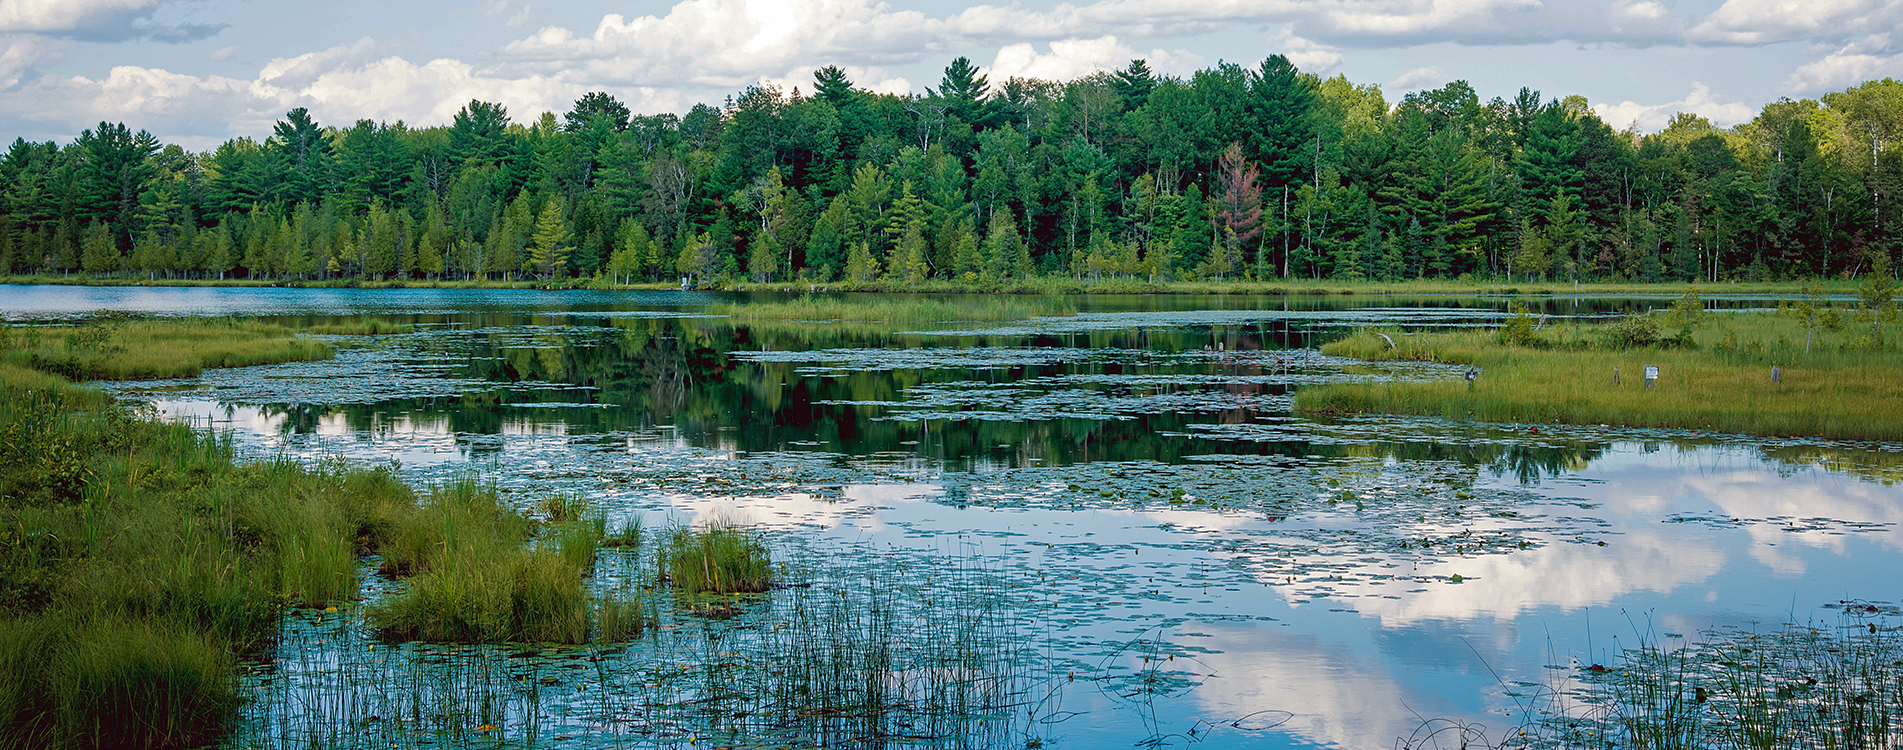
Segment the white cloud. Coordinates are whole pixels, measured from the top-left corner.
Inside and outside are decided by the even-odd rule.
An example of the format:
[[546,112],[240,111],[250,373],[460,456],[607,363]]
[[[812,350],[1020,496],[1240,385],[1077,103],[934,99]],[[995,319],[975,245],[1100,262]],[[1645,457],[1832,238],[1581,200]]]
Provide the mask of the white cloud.
[[1318,73],[1332,70],[1340,65],[1344,58],[1340,51],[1336,48],[1294,35],[1289,29],[1285,30],[1270,42],[1271,48],[1279,49],[1295,65],[1304,71]]
[[23,34],[0,34],[0,91],[16,86],[36,63],[49,59],[59,54],[65,45],[35,35]]
[[1387,84],[1386,89],[1397,93],[1414,90],[1437,88],[1447,82],[1450,78],[1437,66],[1428,66],[1411,70]]
[[1903,51],[1892,47],[1890,33],[1879,33],[1856,39],[1836,49],[1823,58],[1800,67],[1791,74],[1784,87],[1788,92],[1802,94],[1846,87],[1870,79],[1903,75]]
[[[1207,63],[1201,55],[1181,49],[1136,51],[1125,39],[1201,35],[1240,24],[1280,25],[1263,50],[1281,52],[1310,73],[1334,70],[1352,50],[1446,43],[1492,46],[1523,43],[1726,46],[1809,40],[1822,58],[1793,72],[1787,88],[1805,93],[1875,75],[1903,73],[1903,61],[1882,34],[1853,39],[1851,30],[1893,28],[1903,3],[1892,0],[1731,0],[1703,17],[1680,16],[1665,0],[1105,0],[1040,9],[1018,5],[976,5],[947,11],[899,9],[878,0],[683,0],[652,16],[606,15],[586,34],[553,25],[464,58],[423,61],[398,46],[362,41],[271,60],[241,94],[192,100],[216,113],[243,119],[252,108],[306,105],[341,123],[367,116],[433,123],[473,95],[501,100],[525,120],[544,107],[558,110],[582,90],[608,90],[638,109],[680,109],[762,81],[809,90],[812,68],[841,64],[864,89],[904,93],[915,85],[894,69],[977,49],[997,50],[989,62],[995,80],[1018,74],[1063,80],[1119,67],[1140,56],[1162,73],[1186,74]],[[152,17],[168,0],[0,0],[0,88],[22,86],[65,38],[98,38],[114,28],[124,38],[187,39],[217,30],[212,26],[158,26]],[[74,96],[69,100],[7,98],[21,119],[52,123],[68,116],[74,131],[104,112],[80,112],[80,103],[97,99],[72,87],[103,86],[117,74],[91,74],[45,84]],[[1684,101],[1652,106],[1626,102],[1599,108],[1606,118],[1652,128],[1674,109],[1693,110],[1722,123],[1746,117],[1744,104],[1715,101],[1698,87]],[[499,27],[531,18],[529,5],[519,0],[484,0],[473,9]],[[147,108],[192,92],[226,92],[224,85],[178,73],[201,83],[181,88],[153,85]],[[1439,85],[1451,76],[1431,65],[1411,71],[1388,85],[1397,90]],[[157,68],[130,66],[152,82],[171,74]],[[235,44],[202,57],[218,62],[237,55]]]
[[0,0],[0,32],[71,33],[97,26],[127,23],[132,19],[145,17],[160,4],[160,0]]
[[1903,23],[1903,5],[1890,0],[1728,0],[1723,5],[1691,29],[1688,36],[1693,40],[1737,44],[1760,44],[1798,40],[1835,40],[1870,30],[1894,28]]
[[1592,108],[1602,121],[1616,129],[1633,128],[1641,132],[1658,132],[1668,124],[1673,114],[1687,112],[1702,116],[1721,127],[1728,127],[1751,119],[1759,112],[1755,106],[1739,101],[1723,102],[1713,97],[1708,87],[1700,82],[1694,82],[1691,91],[1684,99],[1655,105],[1644,105],[1629,100],[1618,104],[1595,104]]
[[1000,49],[985,73],[995,82],[1000,84],[1012,77],[1067,81],[1102,71],[1117,69],[1135,56],[1128,47],[1120,43],[1115,36],[1108,35],[1095,39],[1078,39],[1049,42],[1047,54],[1039,54],[1030,42],[1009,45]]
[[170,42],[192,41],[211,35],[224,28],[223,24],[159,24],[152,21],[153,15],[167,0],[0,0],[0,33],[31,33],[87,39],[97,41],[119,41],[141,38]]

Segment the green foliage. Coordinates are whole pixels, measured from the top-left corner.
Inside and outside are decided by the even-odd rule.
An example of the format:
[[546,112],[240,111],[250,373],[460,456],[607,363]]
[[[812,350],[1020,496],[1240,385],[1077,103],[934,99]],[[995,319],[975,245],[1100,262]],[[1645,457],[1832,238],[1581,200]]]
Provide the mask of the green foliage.
[[581,580],[594,563],[602,523],[573,498],[548,498],[541,504],[547,514],[569,519],[542,528],[538,544],[530,545],[532,522],[505,505],[493,490],[468,478],[428,492],[416,513],[402,520],[385,546],[383,570],[409,578],[403,592],[371,609],[371,621],[385,636],[394,639],[457,642],[535,641],[581,644],[587,637],[590,610]]
[[[699,103],[684,114],[635,115],[608,93],[588,92],[566,114],[515,122],[502,104],[470,100],[444,125],[369,122],[323,125],[304,108],[290,110],[271,128],[194,155],[121,123],[99,123],[68,144],[16,142],[0,161],[9,186],[0,213],[0,274],[87,275],[96,280],[511,280],[529,271],[546,285],[600,275],[618,283],[661,282],[677,270],[710,287],[743,279],[828,282],[853,265],[853,283],[922,278],[980,285],[1047,274],[1167,277],[1175,264],[1214,280],[1458,278],[1587,281],[1737,281],[1800,278],[1892,278],[1900,214],[1881,209],[1896,166],[1871,146],[1903,127],[1897,80],[1872,81],[1813,100],[1769,103],[1757,119],[1723,131],[1690,114],[1653,136],[1618,134],[1578,99],[1543,99],[1537,90],[1487,100],[1465,80],[1410,94],[1391,107],[1375,85],[1307,74],[1281,54],[1250,65],[1224,61],[1182,77],[1158,75],[1139,59],[1117,71],[1066,81],[987,81],[967,58],[951,61],[937,87],[918,99],[858,90],[838,66],[816,70],[810,98],[771,86],[748,87],[729,108]],[[925,240],[923,263],[894,256],[915,223]],[[974,269],[955,229],[968,220],[984,268]],[[1138,263],[1109,261],[1109,248],[1134,248]]]
[[857,295],[803,295],[791,302],[731,304],[714,307],[709,311],[748,321],[880,321],[909,324],[924,324],[969,321],[1027,320],[1039,317],[1075,315],[1075,307],[1064,300],[1039,297],[1025,298],[1012,296],[891,298],[882,296],[872,297]]
[[1507,323],[1498,330],[1497,339],[1500,344],[1511,346],[1537,346],[1542,343],[1535,331],[1534,320],[1528,308],[1523,303],[1515,302],[1512,306],[1512,314]]

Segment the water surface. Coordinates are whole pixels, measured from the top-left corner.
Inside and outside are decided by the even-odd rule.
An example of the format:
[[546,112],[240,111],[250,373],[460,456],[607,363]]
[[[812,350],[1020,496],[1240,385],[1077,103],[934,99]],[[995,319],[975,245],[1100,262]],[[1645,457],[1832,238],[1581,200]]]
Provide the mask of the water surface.
[[[107,310],[158,315],[224,314],[307,320],[373,316],[418,324],[413,335],[340,338],[336,360],[212,371],[197,379],[111,386],[172,418],[231,433],[243,454],[392,464],[418,484],[479,472],[524,506],[547,491],[583,492],[618,520],[641,516],[651,525],[726,515],[774,528],[786,559],[806,561],[811,588],[776,590],[757,618],[865,569],[898,570],[894,591],[934,592],[930,571],[979,571],[999,603],[985,616],[1034,655],[1011,674],[1039,697],[1020,717],[949,744],[1099,748],[1140,746],[1389,747],[1433,717],[1486,724],[1495,736],[1524,719],[1527,704],[1638,639],[1835,616],[1823,607],[1844,599],[1897,600],[1902,445],[1545,425],[1497,425],[1396,417],[1313,420],[1289,414],[1290,395],[1310,383],[1457,377],[1432,365],[1376,365],[1322,356],[1311,347],[1356,325],[1434,327],[1488,324],[1506,314],[1506,298],[1264,297],[1112,297],[1079,299],[1080,316],[1022,321],[921,324],[741,322],[708,314],[712,305],[751,298],[723,294],[395,290],[34,288],[0,290],[0,316],[55,321]],[[609,655],[591,675],[499,697],[542,744],[683,744],[694,727],[599,696],[672,696],[656,665],[689,660],[720,635],[686,619],[678,631]],[[345,683],[316,676],[459,668],[444,685],[494,672],[519,685],[563,655],[408,647],[366,662],[368,638],[347,616],[306,615],[288,625],[287,654],[255,680],[252,737],[270,740],[312,696]],[[1534,302],[1541,315],[1596,318],[1665,305],[1661,299],[1559,297]],[[1766,303],[1741,297],[1717,304],[1742,309]]]

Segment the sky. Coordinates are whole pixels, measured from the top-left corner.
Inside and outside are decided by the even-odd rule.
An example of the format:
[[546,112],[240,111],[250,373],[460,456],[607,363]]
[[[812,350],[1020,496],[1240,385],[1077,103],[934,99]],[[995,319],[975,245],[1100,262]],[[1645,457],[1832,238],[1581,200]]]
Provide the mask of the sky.
[[564,112],[586,91],[609,91],[638,113],[683,112],[697,102],[718,103],[747,86],[764,83],[810,91],[812,70],[834,63],[864,89],[922,94],[954,57],[967,56],[997,84],[1014,75],[1066,80],[1143,58],[1158,72],[1182,76],[1224,60],[1252,66],[1271,54],[1285,54],[1304,71],[1380,85],[1392,104],[1406,94],[1465,78],[1487,99],[1531,87],[1550,98],[1582,94],[1613,127],[1657,131],[1678,111],[1694,112],[1724,127],[1748,120],[1771,100],[1816,96],[1903,71],[1903,0],[1115,0],[987,3],[856,0],[336,0],[290,3],[273,0],[0,0],[0,140],[66,140],[102,121],[122,122],[197,151],[241,135],[262,139],[291,107],[307,107],[322,125],[346,126],[359,119],[442,125],[469,99],[501,102],[517,121],[531,121],[544,111]]

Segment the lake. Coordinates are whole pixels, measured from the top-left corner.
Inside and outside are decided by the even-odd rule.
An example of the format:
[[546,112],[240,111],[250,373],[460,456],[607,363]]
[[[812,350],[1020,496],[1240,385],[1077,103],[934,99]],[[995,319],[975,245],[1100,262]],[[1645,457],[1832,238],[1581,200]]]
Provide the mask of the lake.
[[[242,458],[387,465],[417,486],[477,475],[524,508],[553,492],[585,496],[616,526],[639,519],[648,529],[733,518],[768,530],[788,584],[715,616],[665,609],[662,630],[618,648],[379,644],[354,608],[289,617],[277,653],[247,668],[248,708],[234,747],[310,743],[488,746],[888,746],[1122,748],[1135,746],[1334,747],[1454,746],[1461,731],[1498,741],[1531,717],[1575,709],[1580,671],[1643,643],[1685,643],[1801,622],[1841,625],[1849,601],[1887,608],[1903,578],[1903,445],[1562,425],[1500,425],[1405,417],[1307,418],[1290,414],[1290,395],[1313,382],[1460,377],[1457,367],[1371,364],[1323,356],[1312,347],[1359,325],[1431,328],[1496,324],[1507,313],[1508,297],[1075,297],[1076,317],[932,323],[743,321],[710,313],[718,305],[785,298],[725,293],[11,287],[0,290],[0,314],[13,321],[60,321],[104,310],[151,315],[238,315],[309,323],[368,316],[416,325],[414,334],[339,338],[335,360],[210,371],[192,380],[104,384],[163,416],[229,434]],[[867,638],[959,665],[882,670],[879,689],[919,706],[865,737],[863,716],[810,716],[804,728],[761,728],[770,686],[846,650]],[[1669,305],[1669,298],[1549,297],[1529,303],[1538,315],[1597,319]],[[640,587],[640,552],[603,554],[591,587]],[[364,597],[372,602],[398,584],[366,574]],[[1774,306],[1772,299],[1713,299],[1722,310]]]

